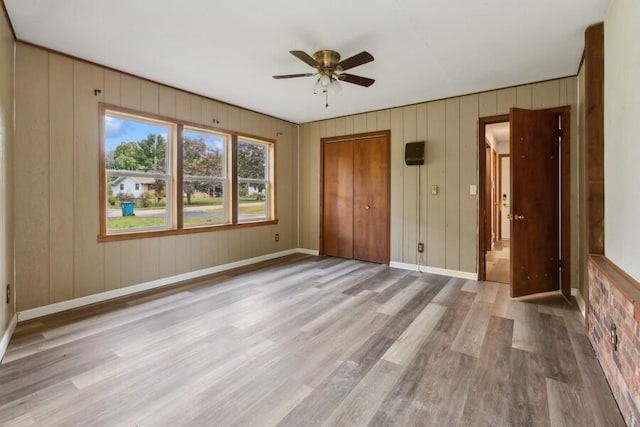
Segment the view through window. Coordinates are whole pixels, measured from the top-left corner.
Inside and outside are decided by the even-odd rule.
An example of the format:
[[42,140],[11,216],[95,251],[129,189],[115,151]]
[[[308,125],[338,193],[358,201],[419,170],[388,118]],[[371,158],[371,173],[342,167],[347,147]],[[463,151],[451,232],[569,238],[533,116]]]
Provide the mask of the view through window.
[[[104,123],[102,155],[104,159],[102,205],[104,216],[101,226],[101,236],[113,235],[227,225],[274,220],[273,199],[274,190],[273,163],[275,146],[271,142],[184,124],[173,120],[133,113],[127,110],[103,106]],[[238,176],[232,176],[235,168]]]
[[248,140],[240,139],[238,142],[238,193],[239,197],[238,216],[238,221],[247,221],[267,218],[269,214],[269,208],[270,204],[269,195],[269,144]]
[[129,229],[166,228],[171,225],[171,200],[166,200],[171,198],[170,152],[167,148],[172,146],[174,132],[173,125],[157,121],[142,120],[124,115],[109,113],[105,118],[105,159],[107,200],[106,227],[109,232]]
[[183,216],[185,226],[193,226],[207,224],[221,224],[229,221],[227,205],[226,160],[226,147],[228,143],[228,137],[224,135],[187,128],[183,132],[183,172],[184,176],[183,193]]

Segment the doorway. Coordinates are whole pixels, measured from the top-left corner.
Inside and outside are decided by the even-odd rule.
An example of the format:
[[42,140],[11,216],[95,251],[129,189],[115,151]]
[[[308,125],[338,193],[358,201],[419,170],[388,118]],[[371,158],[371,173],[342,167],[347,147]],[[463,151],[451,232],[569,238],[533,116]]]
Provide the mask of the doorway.
[[508,218],[510,202],[510,182],[509,178],[510,170],[509,138],[510,134],[509,121],[488,124],[485,129],[485,137],[486,149],[491,153],[486,153],[486,161],[488,174],[485,183],[487,205],[491,206],[490,219],[487,223],[491,228],[491,233],[486,234],[491,238],[486,257],[486,280],[510,284],[510,222]]
[[390,260],[390,131],[377,132],[329,138],[322,138],[321,143],[321,205],[320,252],[324,255],[388,264]]
[[[560,289],[569,298],[571,290],[570,269],[570,106],[539,110],[528,110],[512,108],[509,115],[480,118],[479,123],[479,151],[486,154],[479,159],[479,191],[478,280],[487,280],[487,268],[490,252],[496,247],[492,236],[496,205],[504,210],[499,215],[505,214],[509,223],[509,279],[511,296],[516,297]],[[509,177],[508,210],[499,199],[498,205],[493,194],[491,166],[492,162],[487,153],[487,128],[492,125],[509,122]],[[498,234],[505,241],[502,229],[502,221],[498,221]],[[500,188],[499,197],[505,197]],[[498,163],[507,162],[506,158]]]

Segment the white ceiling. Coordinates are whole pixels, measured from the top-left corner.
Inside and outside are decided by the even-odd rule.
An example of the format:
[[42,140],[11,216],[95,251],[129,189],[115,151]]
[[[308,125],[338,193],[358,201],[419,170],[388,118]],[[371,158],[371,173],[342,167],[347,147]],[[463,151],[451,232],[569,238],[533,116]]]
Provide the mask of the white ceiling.
[[[239,106],[298,123],[403,105],[576,74],[583,48],[584,30],[591,24],[603,20],[610,0],[321,0],[229,0],[3,0],[18,39]],[[330,98],[330,108],[324,108],[324,96],[312,94],[313,77],[275,81],[271,75],[309,72],[314,70],[290,54],[288,50],[303,50],[310,54],[320,49],[336,49],[345,58],[364,50],[369,51],[377,60],[348,72],[377,80],[369,89],[343,82],[344,92]]]
[[492,138],[495,143],[500,144],[509,143],[510,133],[510,126],[509,122],[500,122],[502,123],[497,123],[486,125],[485,129],[485,133],[488,138]]

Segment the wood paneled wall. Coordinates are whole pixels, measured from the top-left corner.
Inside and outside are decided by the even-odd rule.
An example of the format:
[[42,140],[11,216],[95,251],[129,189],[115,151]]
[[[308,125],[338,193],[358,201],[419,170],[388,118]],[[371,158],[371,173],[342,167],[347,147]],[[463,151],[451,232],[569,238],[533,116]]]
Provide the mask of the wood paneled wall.
[[[317,249],[319,233],[319,176],[320,138],[391,129],[391,261],[416,264],[465,272],[477,272],[477,196],[470,195],[470,185],[478,185],[477,167],[478,159],[477,146],[478,118],[508,113],[510,107],[536,109],[570,105],[572,109],[572,128],[576,128],[577,81],[575,76],[549,81],[407,106],[310,123],[300,125],[300,247]],[[404,143],[426,140],[426,163],[420,170],[421,182],[418,186],[419,167],[404,165]],[[578,191],[577,167],[578,161],[577,132],[572,132],[572,216],[579,214],[580,195]],[[417,241],[425,242],[425,252],[418,260]],[[572,240],[578,241],[578,224],[572,226]],[[420,199],[421,205],[420,235],[418,236],[418,205]],[[430,185],[439,185],[438,195],[431,195]],[[576,278],[577,268],[572,273],[572,278]]]
[[[579,246],[572,249],[575,252],[579,252],[578,262],[575,268],[577,268],[578,288],[581,296],[584,302],[589,301],[589,284],[587,267],[588,251],[589,245],[587,241],[587,210],[588,198],[586,189],[587,175],[586,159],[587,153],[586,141],[585,137],[586,107],[585,97],[586,93],[585,74],[585,68],[583,63],[577,75],[577,130],[578,146],[579,152],[572,159],[572,169],[577,171],[575,177],[580,196],[579,213],[578,217],[573,217],[574,222],[577,222],[579,242]],[[574,168],[574,158],[577,162]]]
[[584,94],[585,110],[584,142],[586,149],[586,164],[587,180],[586,185],[588,206],[586,214],[588,246],[589,254],[603,255],[605,246],[604,221],[605,199],[604,141],[604,23],[591,25],[585,32],[584,65],[584,74],[585,90]]
[[[289,249],[297,247],[297,125],[181,91],[18,42],[16,60],[15,204],[16,282],[19,294],[18,310],[28,309],[187,272]],[[218,128],[276,139],[276,181],[278,225],[106,243],[97,243],[99,229],[98,186],[99,120],[98,105],[101,101],[137,110],[209,125],[216,119]],[[280,233],[280,242],[275,242],[274,233]],[[94,89],[102,92],[95,96]]]
[[[13,176],[11,159],[13,154],[14,141],[13,136],[14,129],[13,124],[14,109],[13,100],[14,54],[14,38],[6,14],[0,10],[0,341],[4,335],[15,312],[15,292],[13,292],[11,304],[6,304],[5,297],[5,286],[10,283],[15,291],[13,276],[13,262],[14,258],[12,200]],[[0,348],[0,359],[3,352]]]

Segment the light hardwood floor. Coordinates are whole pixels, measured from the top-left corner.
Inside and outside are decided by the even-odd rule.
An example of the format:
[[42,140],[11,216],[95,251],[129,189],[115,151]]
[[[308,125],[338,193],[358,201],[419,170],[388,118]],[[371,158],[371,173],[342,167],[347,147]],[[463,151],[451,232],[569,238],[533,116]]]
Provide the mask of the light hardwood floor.
[[525,301],[509,300],[507,285],[491,282],[477,282],[401,270],[358,261],[297,255],[229,273],[195,284],[187,284],[153,294],[140,295],[19,325],[0,368],[0,425],[104,425],[311,426],[315,425],[548,426],[618,426],[625,425],[586,337],[580,313],[558,294]]

